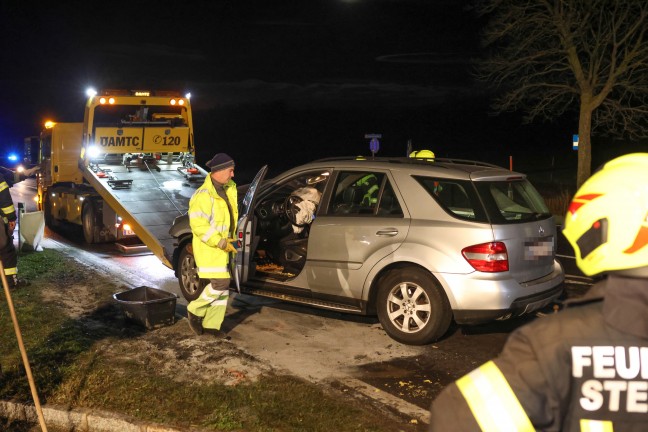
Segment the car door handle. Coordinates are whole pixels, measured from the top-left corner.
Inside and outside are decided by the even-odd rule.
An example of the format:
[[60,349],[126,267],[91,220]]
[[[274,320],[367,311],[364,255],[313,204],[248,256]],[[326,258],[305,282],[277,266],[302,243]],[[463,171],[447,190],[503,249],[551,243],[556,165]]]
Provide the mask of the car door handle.
[[398,234],[398,230],[394,228],[386,228],[388,229],[383,229],[376,232],[376,235],[379,236],[387,236],[392,237],[397,235]]

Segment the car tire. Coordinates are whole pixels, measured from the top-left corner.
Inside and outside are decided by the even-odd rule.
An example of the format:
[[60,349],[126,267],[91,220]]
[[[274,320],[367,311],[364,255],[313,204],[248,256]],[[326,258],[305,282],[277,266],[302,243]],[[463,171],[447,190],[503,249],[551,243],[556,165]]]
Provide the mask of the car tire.
[[100,235],[98,226],[97,221],[97,214],[95,205],[92,201],[88,201],[83,205],[82,212],[82,224],[83,236],[86,243],[91,244],[98,243]]
[[390,270],[380,281],[376,307],[379,320],[383,328],[390,337],[402,343],[410,345],[422,345],[430,343],[438,339],[447,332],[452,321],[452,311],[448,300],[442,288],[436,279],[429,273],[421,268],[413,267]]
[[199,278],[193,253],[191,244],[190,242],[181,248],[178,264],[178,279],[181,292],[184,298],[189,302],[197,299],[201,294],[204,288],[209,282],[208,280]]

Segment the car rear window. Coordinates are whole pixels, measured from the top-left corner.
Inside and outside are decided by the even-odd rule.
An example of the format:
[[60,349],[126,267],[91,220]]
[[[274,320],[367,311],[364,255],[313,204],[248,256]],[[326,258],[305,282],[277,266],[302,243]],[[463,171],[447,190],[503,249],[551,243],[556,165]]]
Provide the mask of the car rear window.
[[520,178],[502,181],[479,181],[459,180],[425,177],[414,177],[423,187],[439,204],[445,211],[457,218],[479,222],[489,222],[499,224],[528,222],[530,220],[538,220],[552,217],[542,197],[528,180]]
[[516,179],[508,181],[478,181],[473,183],[481,196],[490,218],[493,223],[517,223],[548,218],[552,216],[547,207],[545,201],[529,181],[525,179]]
[[479,222],[488,222],[485,210],[480,201],[476,190],[470,181],[464,180],[455,180],[417,176],[414,177],[445,211],[457,218]]

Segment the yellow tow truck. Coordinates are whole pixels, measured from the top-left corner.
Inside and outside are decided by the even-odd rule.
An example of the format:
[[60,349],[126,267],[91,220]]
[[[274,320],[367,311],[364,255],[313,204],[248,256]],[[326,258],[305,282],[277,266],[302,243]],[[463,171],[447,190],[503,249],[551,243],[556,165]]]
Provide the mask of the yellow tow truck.
[[171,269],[175,240],[168,232],[173,220],[187,211],[189,199],[208,173],[195,163],[195,151],[190,96],[172,92],[107,90],[88,94],[83,123],[47,123],[40,136],[38,187],[38,208],[44,211],[46,225],[53,228],[62,223],[81,225],[84,239],[87,243],[116,242],[125,252],[138,251],[142,243]]

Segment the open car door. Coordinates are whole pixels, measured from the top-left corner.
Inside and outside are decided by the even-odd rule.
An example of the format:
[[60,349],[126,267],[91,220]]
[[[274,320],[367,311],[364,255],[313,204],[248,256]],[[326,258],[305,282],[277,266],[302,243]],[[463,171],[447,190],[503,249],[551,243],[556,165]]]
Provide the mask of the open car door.
[[267,172],[269,166],[265,165],[259,171],[251,183],[244,198],[239,205],[239,219],[237,225],[237,232],[236,232],[238,243],[237,248],[238,252],[235,260],[230,260],[231,272],[234,278],[238,292],[240,293],[240,287],[247,279],[250,260],[250,254],[253,249],[249,246],[253,238],[254,226],[254,209],[256,192]]

